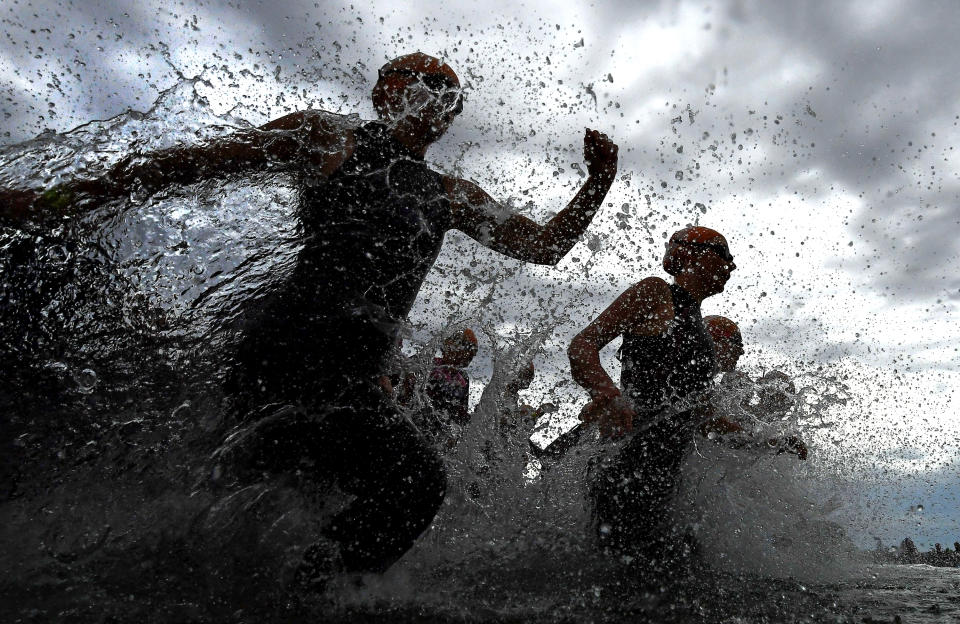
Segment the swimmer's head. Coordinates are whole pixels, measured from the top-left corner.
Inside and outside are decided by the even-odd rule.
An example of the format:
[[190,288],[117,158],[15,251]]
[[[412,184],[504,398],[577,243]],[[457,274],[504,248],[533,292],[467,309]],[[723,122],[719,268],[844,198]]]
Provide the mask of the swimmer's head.
[[386,123],[396,125],[402,124],[432,141],[439,138],[448,128],[456,116],[462,111],[463,95],[458,76],[449,65],[434,57],[418,52],[393,59],[380,68],[377,82],[372,91],[373,103],[379,118]]
[[710,228],[699,226],[690,226],[674,233],[667,242],[663,265],[666,272],[675,277],[694,278],[703,283],[709,293],[721,293],[731,273],[736,267],[726,239],[718,232]]
[[441,354],[443,362],[453,366],[464,367],[468,365],[475,356],[478,350],[478,342],[474,332],[471,329],[467,328],[447,336],[443,341],[441,348]]
[[744,354],[743,341],[741,333],[737,325],[731,320],[723,316],[714,315],[704,317],[704,324],[715,344],[718,368],[722,372],[731,372],[735,370],[739,358]]

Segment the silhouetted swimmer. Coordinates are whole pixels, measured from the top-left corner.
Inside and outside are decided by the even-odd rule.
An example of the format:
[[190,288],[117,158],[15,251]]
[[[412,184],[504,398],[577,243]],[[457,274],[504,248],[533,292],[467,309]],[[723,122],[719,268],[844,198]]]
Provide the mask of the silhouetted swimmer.
[[[779,371],[770,371],[754,382],[745,374],[736,369],[739,358],[744,354],[743,339],[739,328],[730,318],[715,315],[704,318],[704,323],[714,343],[719,371],[724,374],[717,391],[737,385],[748,385],[752,387],[758,399],[754,405],[745,399],[741,407],[768,421],[783,416],[790,408],[796,395],[795,386],[788,376]],[[700,424],[700,433],[715,440],[722,435],[746,432],[741,424],[725,416],[712,416]],[[796,434],[766,440],[765,444],[778,452],[796,454],[801,461],[807,459],[808,449]],[[706,407],[711,414],[714,410],[714,404]]]
[[[749,382],[749,378],[744,374],[736,370],[737,363],[744,352],[742,335],[738,326],[728,318],[716,315],[704,317],[704,325],[714,343],[718,372],[724,374],[721,384],[730,384],[737,381]],[[726,417],[720,416],[709,418],[700,425],[700,431],[703,435],[711,437],[718,435],[743,431],[742,426]]]
[[438,441],[447,440],[448,445],[452,445],[457,438],[450,424],[456,425],[458,429],[464,427],[469,423],[470,415],[468,410],[470,383],[469,377],[464,369],[471,363],[478,351],[477,339],[472,329],[463,329],[448,336],[443,340],[440,357],[434,359],[434,366],[425,382],[425,393],[429,400],[431,409],[424,419],[429,421],[423,425]]
[[[599,540],[604,548],[620,553],[668,563],[673,557],[670,550],[679,544],[667,526],[679,477],[682,458],[703,413],[693,407],[694,400],[709,388],[716,369],[714,346],[701,317],[700,304],[705,299],[721,292],[735,267],[725,237],[706,227],[688,227],[672,234],[667,244],[662,266],[674,279],[673,285],[657,277],[648,277],[628,289],[572,340],[568,351],[574,380],[589,391],[591,401],[580,416],[586,422],[597,421],[604,436],[619,437],[635,428],[641,428],[617,454],[600,463],[592,479],[590,490]],[[620,389],[600,365],[599,351],[618,336],[624,337],[618,355],[622,365]]]
[[735,371],[739,360],[744,354],[744,344],[741,332],[736,323],[729,318],[717,315],[704,317],[704,324],[715,346],[718,371],[722,373],[731,373]]
[[379,119],[350,130],[323,111],[297,111],[254,129],[244,130],[197,145],[179,146],[143,156],[127,156],[100,178],[69,182],[44,192],[4,190],[0,195],[0,218],[39,221],[57,218],[111,198],[243,172],[288,171],[298,174],[303,245],[290,278],[246,327],[227,385],[240,420],[247,425],[228,439],[216,458],[224,462],[243,457],[255,476],[266,472],[334,477],[355,500],[322,531],[326,537],[305,558],[316,563],[340,557],[347,571],[384,571],[409,548],[433,518],[443,499],[446,479],[438,455],[375,382],[382,376],[384,359],[441,248],[446,231],[456,228],[489,248],[527,262],[554,266],[575,245],[597,212],[616,174],[617,146],[595,130],[586,130],[583,149],[589,176],[568,206],[542,226],[500,204],[473,182],[434,172],[423,161],[427,149],[445,133],[464,105],[459,79],[451,67],[435,58],[418,52],[394,59],[381,68],[371,96]]
[[535,378],[536,370],[532,361],[520,367],[513,379],[508,382],[505,390],[500,418],[500,429],[515,429],[533,425],[540,416],[555,411],[556,407],[550,403],[545,403],[537,407],[520,402],[519,392],[528,389]]

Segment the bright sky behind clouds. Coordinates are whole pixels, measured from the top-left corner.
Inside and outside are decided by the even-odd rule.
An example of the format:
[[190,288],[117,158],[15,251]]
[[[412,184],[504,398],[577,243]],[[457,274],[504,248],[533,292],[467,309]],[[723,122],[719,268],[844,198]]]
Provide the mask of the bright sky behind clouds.
[[[951,506],[930,536],[949,543],[960,537],[956,519],[959,424],[955,415],[960,331],[957,327],[960,157],[957,153],[960,54],[953,43],[960,6],[953,2],[908,3],[872,0],[861,2],[526,2],[349,4],[337,2],[34,2],[7,0],[0,7],[0,90],[3,142],[23,141],[48,127],[60,131],[130,109],[147,110],[161,91],[200,72],[210,83],[199,87],[215,109],[257,123],[308,105],[372,117],[369,91],[384,60],[417,49],[447,58],[468,88],[464,113],[427,158],[439,168],[473,178],[488,191],[541,221],[564,205],[579,186],[583,127],[603,129],[620,145],[620,175],[589,235],[557,268],[526,267],[487,252],[453,233],[411,319],[425,338],[451,316],[476,315],[503,330],[554,327],[537,365],[543,374],[531,392],[542,394],[570,375],[563,352],[570,338],[627,286],[658,269],[665,235],[696,221],[726,233],[738,266],[725,293],[704,303],[704,312],[728,315],[740,323],[748,345],[744,366],[754,372],[773,366],[812,370],[821,365],[849,375],[858,400],[845,412],[840,454],[868,439],[873,457],[899,474],[906,497],[924,496],[924,478],[951,493]],[[493,305],[476,307],[502,275]],[[886,542],[899,541],[902,525],[887,523]],[[481,354],[474,368],[478,379],[490,374]],[[898,524],[909,503],[888,513]]]

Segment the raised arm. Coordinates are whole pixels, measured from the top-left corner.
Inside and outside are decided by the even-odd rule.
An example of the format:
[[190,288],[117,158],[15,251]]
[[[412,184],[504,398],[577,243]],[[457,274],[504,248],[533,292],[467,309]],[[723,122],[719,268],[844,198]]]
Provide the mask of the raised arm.
[[487,247],[520,260],[545,265],[556,265],[579,240],[599,209],[615,177],[618,147],[602,133],[587,129],[584,139],[584,156],[590,176],[571,202],[545,225],[541,225],[512,211],[500,204],[473,182],[446,176],[444,181],[453,212],[453,227],[462,231]]
[[0,190],[0,219],[28,220],[64,216],[81,211],[86,207],[135,192],[154,192],[170,184],[187,184],[249,170],[284,169],[296,166],[308,166],[321,175],[330,175],[352,153],[354,146],[353,134],[339,129],[324,112],[304,111],[290,114],[255,129],[243,130],[199,144],[178,146],[143,155],[126,156],[98,178],[74,180],[40,192],[32,190]]

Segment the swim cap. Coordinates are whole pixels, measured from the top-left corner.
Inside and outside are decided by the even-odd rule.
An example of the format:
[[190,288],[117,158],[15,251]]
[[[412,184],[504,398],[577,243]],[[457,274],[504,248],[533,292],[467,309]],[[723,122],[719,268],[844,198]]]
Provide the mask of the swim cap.
[[455,345],[469,346],[475,349],[478,345],[478,341],[474,332],[471,329],[467,328],[459,331],[454,332],[446,336],[442,342],[446,345]]
[[663,261],[663,266],[667,273],[675,276],[679,274],[681,269],[678,262],[677,251],[682,246],[709,248],[732,263],[733,259],[726,240],[720,233],[710,228],[699,226],[690,226],[673,233],[666,245],[666,250]]
[[741,333],[737,325],[731,319],[718,315],[705,316],[703,320],[705,326],[715,343],[724,342],[731,342],[743,348],[743,341]]
[[763,375],[757,380],[760,384],[781,390],[790,394],[796,394],[797,390],[791,378],[783,372],[775,370],[771,370]]
[[391,110],[391,95],[389,91],[387,79],[391,76],[405,76],[416,79],[434,94],[447,111],[458,114],[462,111],[463,97],[458,77],[449,65],[436,58],[419,52],[392,59],[380,68],[377,82],[372,91],[373,103],[379,117],[389,120],[396,111]]
[[391,73],[414,73],[425,76],[437,75],[445,77],[453,87],[460,87],[460,82],[458,77],[451,67],[439,59],[420,52],[416,52],[392,59],[382,66],[379,71],[380,80]]

